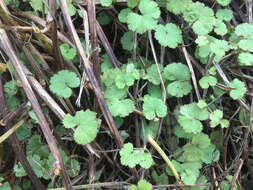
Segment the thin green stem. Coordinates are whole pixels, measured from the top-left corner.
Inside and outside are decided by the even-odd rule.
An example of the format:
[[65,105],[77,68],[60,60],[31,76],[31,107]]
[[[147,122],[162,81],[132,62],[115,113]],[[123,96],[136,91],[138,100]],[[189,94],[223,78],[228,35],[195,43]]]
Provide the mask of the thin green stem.
[[167,164],[171,170],[177,181],[179,185],[182,185],[182,183],[179,175],[177,171],[169,159],[165,153],[157,143],[157,142],[153,140],[151,136],[149,134],[148,139],[149,143],[153,146],[164,160]]

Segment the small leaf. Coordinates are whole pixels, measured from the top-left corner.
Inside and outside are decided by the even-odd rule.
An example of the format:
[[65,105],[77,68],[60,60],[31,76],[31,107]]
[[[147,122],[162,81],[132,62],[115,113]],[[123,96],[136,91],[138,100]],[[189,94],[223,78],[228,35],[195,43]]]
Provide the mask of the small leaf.
[[179,27],[172,23],[169,23],[164,26],[160,24],[157,27],[155,33],[155,37],[161,45],[165,47],[175,48],[179,45],[178,44],[182,43],[182,33]]
[[55,74],[50,78],[50,90],[58,96],[61,97],[65,98],[69,98],[71,96],[72,92],[71,88],[75,88],[79,86],[80,84],[80,80],[74,72],[71,72],[67,70],[62,70]]
[[253,52],[253,44],[252,46],[253,38],[252,34],[253,30],[253,26],[252,24],[244,23],[242,24],[240,24],[236,26],[235,30],[235,34],[238,36],[242,36],[242,39],[241,37],[238,43],[239,48],[241,48],[243,50]]
[[152,185],[148,182],[145,180],[140,180],[138,183],[138,189],[141,190],[152,190]]
[[225,6],[229,5],[231,0],[217,0],[217,3],[223,6]]
[[109,109],[112,115],[112,116],[117,117],[115,116],[125,117],[129,115],[129,114],[133,112],[134,108],[134,102],[130,99],[122,99],[124,100],[116,99],[111,99],[107,101]]
[[127,0],[127,3],[128,7],[133,9],[134,8],[138,5],[138,0]]
[[138,33],[142,34],[148,30],[156,29],[154,28],[156,27],[158,20],[159,15],[160,17],[160,10],[156,2],[149,0],[140,0],[140,3],[138,7],[141,13],[141,15],[134,13],[133,12],[128,14],[127,19],[128,26],[130,30],[135,31]]
[[201,160],[203,155],[203,152],[197,147],[189,143],[185,145],[184,144],[183,149],[184,151],[183,156],[185,160],[185,161],[192,162],[196,162]]
[[238,57],[238,61],[239,65],[244,66],[252,66],[253,64],[253,55],[251,53],[247,52],[243,52],[239,54]]
[[144,101],[143,106],[143,113],[145,117],[149,120],[151,120],[155,118],[156,116],[161,117],[165,117],[167,113],[167,109],[166,105],[161,101],[163,100],[153,97],[152,97],[149,95],[145,95],[143,101]]
[[126,9],[122,9],[118,15],[118,18],[120,22],[125,23],[127,22],[127,17],[129,13],[132,13],[132,10],[128,8],[124,8]]
[[207,103],[203,100],[199,100],[199,102],[197,104],[200,109],[203,109],[207,107]]
[[185,131],[185,132],[190,133],[196,134],[202,131],[203,127],[203,126],[200,121],[199,121],[195,119],[191,119],[184,116],[179,116],[178,123],[179,121],[179,123]]
[[124,50],[132,51],[133,47],[133,32],[131,31],[127,31],[129,32],[125,32],[120,41],[122,46]]
[[[155,85],[159,85],[160,83],[160,78],[155,64],[152,64],[149,68],[148,66],[147,72],[143,78],[143,79],[147,79],[150,82]],[[159,68],[162,73],[163,70],[163,66],[159,64]]]
[[195,173],[189,169],[185,169],[184,172],[181,173],[181,177],[183,182],[185,183],[183,184],[190,185],[194,185],[196,181],[198,176],[195,176]]
[[216,17],[221,20],[223,20],[227,22],[230,22],[228,21],[232,20],[233,16],[233,12],[229,9],[218,9],[218,11],[216,13]]
[[242,107],[239,113],[239,120],[242,126],[243,125],[245,126],[250,125],[250,115],[249,111],[243,108]]
[[172,64],[168,64],[165,68],[163,73],[163,77],[166,79],[171,80],[169,81],[179,80],[183,81],[188,80],[190,80],[191,76],[190,77],[190,72],[187,66],[181,63],[170,63]]
[[173,131],[175,135],[179,138],[193,139],[191,138],[195,135],[192,133],[187,133],[181,126],[177,125],[175,126]]
[[179,14],[185,12],[183,11],[187,11],[186,10],[192,2],[191,0],[180,0],[182,1],[174,0],[167,0],[167,10],[175,14]]
[[206,148],[202,150],[203,152],[203,154],[202,161],[207,164],[212,164],[210,163],[214,162],[218,161],[220,156],[220,152],[214,147],[216,146],[212,144]]
[[239,80],[237,78],[235,79],[231,82],[230,81],[229,87],[233,89],[230,91],[230,95],[234,100],[239,99],[243,97],[247,90],[244,83]]
[[167,92],[172,96],[179,97],[183,97],[185,95],[189,94],[191,92],[192,88],[191,83],[190,85],[189,81],[175,81],[173,82],[168,84],[167,88]]
[[206,76],[202,77],[199,81],[200,86],[204,89],[206,89],[210,86],[215,86],[217,82],[217,79],[215,77],[211,76]]
[[200,148],[201,149],[203,149],[209,146],[210,144],[210,140],[208,136],[209,135],[207,135],[203,133],[199,133],[199,134],[194,135],[192,139],[192,144]]
[[64,59],[66,60],[70,60],[74,59],[74,58],[76,55],[76,50],[72,48],[71,49],[69,45],[64,43],[65,44],[61,44],[60,47],[60,49]]
[[108,7],[112,4],[112,0],[101,0],[100,2],[102,6],[107,7]]
[[43,1],[41,0],[30,0],[29,2],[31,6],[34,10],[35,11],[42,11],[43,9]]
[[98,22],[102,25],[106,25],[110,23],[111,21],[110,17],[107,15],[105,11],[103,11],[99,13],[97,17]]
[[214,54],[218,56],[223,57],[228,50],[230,50],[230,47],[227,41],[223,40],[215,40],[212,44],[211,42],[211,47],[210,45],[211,50]]
[[27,154],[33,155],[36,154],[41,158],[47,158],[49,155],[49,150],[47,146],[43,145],[41,141],[41,137],[39,135],[35,135],[31,137],[28,141],[27,147],[26,148]]
[[153,162],[151,154],[148,152],[144,152],[138,149],[136,150],[133,149],[133,145],[130,143],[126,143],[128,144],[124,144],[124,146],[121,150],[120,152],[120,156],[121,164],[127,166],[131,168],[133,168],[138,164],[142,167],[148,169],[146,168],[150,168]]
[[214,30],[216,34],[220,35],[224,36],[223,35],[227,34],[227,28],[225,24],[222,20],[218,19],[216,21]]
[[87,111],[77,111],[75,116],[74,117],[69,114],[65,114],[67,115],[63,118],[63,123],[66,128],[73,128],[74,126],[78,126],[77,127],[74,133],[74,140],[79,144],[85,145],[85,144],[89,143],[94,140],[97,134],[98,130],[100,126],[101,121],[100,120],[96,118],[96,113],[89,110],[85,110]]

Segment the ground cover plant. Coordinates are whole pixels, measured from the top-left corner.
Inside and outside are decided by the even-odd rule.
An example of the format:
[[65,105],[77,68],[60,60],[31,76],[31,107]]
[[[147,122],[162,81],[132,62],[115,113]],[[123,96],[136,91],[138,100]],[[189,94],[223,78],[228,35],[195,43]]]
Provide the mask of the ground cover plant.
[[251,189],[253,180],[252,137],[253,103],[252,99],[253,31],[252,0],[230,0],[116,0],[85,1],[77,0],[0,0],[0,48],[1,52],[0,75],[0,190],[13,190],[46,189],[52,190],[69,189],[121,189],[140,190],[163,189],[198,190],[216,189],[227,190]]

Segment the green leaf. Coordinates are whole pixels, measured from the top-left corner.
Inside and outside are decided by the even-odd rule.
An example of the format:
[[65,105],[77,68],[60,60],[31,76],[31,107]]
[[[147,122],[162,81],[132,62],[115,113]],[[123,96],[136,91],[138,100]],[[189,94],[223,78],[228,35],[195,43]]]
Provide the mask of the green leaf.
[[189,143],[183,146],[184,153],[183,154],[183,158],[186,160],[184,161],[193,162],[200,161],[202,159],[203,153],[199,148]]
[[203,133],[199,133],[195,135],[194,135],[192,139],[192,144],[200,148],[201,149],[203,149],[209,146],[210,144],[210,140],[208,136],[209,135],[207,135]]
[[[160,78],[155,64],[152,64],[151,66],[147,68],[147,72],[144,76],[143,79],[147,79],[150,82],[155,85],[159,85],[160,83]],[[163,66],[159,64],[159,68],[162,73],[163,70]]]
[[138,0],[127,0],[127,3],[128,7],[133,9],[134,8],[138,5]]
[[199,81],[200,86],[204,89],[206,89],[210,86],[215,86],[217,82],[217,79],[215,77],[211,76],[206,76],[202,77]]
[[112,115],[112,116],[117,117],[115,116],[125,117],[129,115],[129,114],[133,112],[134,108],[134,102],[130,99],[122,99],[124,100],[116,99],[111,99],[107,101],[108,106],[110,111]]
[[110,0],[101,0],[100,2],[102,6],[107,7],[109,7],[112,3],[114,1]]
[[210,163],[218,161],[220,157],[220,153],[215,147],[215,145],[211,144],[209,145],[211,146],[207,146],[209,147],[203,149],[202,152],[203,150],[203,154],[202,161],[207,164],[212,164]]
[[185,132],[189,133],[193,133],[196,134],[202,131],[203,127],[203,126],[200,121],[199,121],[195,119],[191,119],[184,116],[179,116],[178,123],[179,121],[179,123],[185,131]]
[[0,185],[0,190],[11,190],[11,187],[9,183],[7,182],[4,183]]
[[236,78],[237,79],[234,79],[231,83],[230,81],[229,87],[233,89],[230,91],[230,95],[234,100],[239,99],[243,97],[247,90],[244,83]]
[[128,8],[124,8],[126,9],[122,9],[118,15],[118,18],[120,22],[125,23],[127,22],[127,18],[129,13],[132,13],[132,10]]
[[122,74],[122,71],[118,68],[114,68],[116,69],[109,69],[105,71],[101,77],[101,81],[104,86],[109,87],[110,87],[115,85],[115,76],[117,76]]
[[145,117],[149,120],[151,120],[155,118],[156,116],[161,117],[165,117],[167,113],[167,109],[166,105],[162,102],[162,100],[155,97],[153,97],[149,95],[145,95],[143,101],[144,101],[143,106],[143,113]]
[[27,121],[25,124],[24,124],[16,130],[16,134],[19,141],[22,141],[27,138],[31,135],[31,127],[28,123]]
[[181,126],[177,125],[175,126],[173,131],[175,135],[179,138],[193,139],[191,138],[195,135],[192,133],[187,133]]
[[192,87],[189,81],[175,81],[173,82],[168,84],[167,88],[167,92],[172,96],[179,97],[183,97],[185,95],[189,94],[191,92],[192,88]]
[[67,60],[73,60],[76,55],[76,51],[75,49],[70,47],[68,44],[64,43],[65,44],[61,44],[60,47],[61,52],[64,59]]
[[71,72],[67,70],[62,70],[52,76],[50,80],[50,90],[58,96],[61,97],[65,98],[69,98],[71,96],[72,92],[71,88],[75,88],[79,86],[80,84],[80,80],[74,72]]
[[178,119],[179,124],[180,124],[187,133],[192,133],[196,134],[202,131],[203,127],[203,126],[200,121],[208,119],[208,116],[209,114],[206,108],[202,109],[195,103],[192,103],[192,104],[181,106],[179,111],[180,115]]
[[159,24],[156,28],[155,33],[155,37],[161,45],[165,47],[175,48],[179,45],[178,44],[182,43],[182,33],[179,27],[172,23],[169,23],[165,25],[166,26]]
[[186,80],[190,80],[191,77],[190,72],[187,66],[181,63],[170,63],[172,64],[168,64],[165,68],[163,73],[163,77],[168,80],[172,81],[177,80],[185,81]]
[[7,96],[6,98],[6,102],[8,106],[8,110],[11,111],[12,111],[21,105],[21,103],[19,99],[15,96]]
[[243,108],[241,108],[239,114],[239,120],[242,126],[243,125],[245,126],[250,125],[250,115],[249,111]]
[[27,175],[27,174],[23,167],[22,166],[22,165],[19,161],[18,164],[17,163],[14,167],[15,176],[18,177],[23,177]]
[[131,31],[127,31],[129,32],[125,32],[120,41],[122,46],[124,50],[131,51],[132,51],[133,47],[133,32]]
[[148,83],[147,88],[148,86],[148,94],[150,94],[150,96],[155,97],[161,99],[162,99],[162,91],[160,87],[161,86],[155,85],[151,84],[153,83]]
[[41,158],[43,159],[48,157],[49,155],[49,150],[47,146],[43,145],[41,141],[41,137],[38,135],[33,135],[28,141],[27,148],[26,146],[27,154],[32,155],[36,154],[37,155]]
[[199,46],[203,46],[208,45],[209,42],[206,36],[202,35],[199,35],[195,41]]
[[82,144],[84,145],[94,140],[98,132],[98,130],[100,126],[101,121],[100,120],[96,118],[96,113],[89,110],[85,110],[87,111],[77,111],[75,116],[74,117],[67,113],[63,120],[63,123],[66,128],[73,128],[74,126],[78,126],[77,127],[74,133],[74,139],[78,144]]
[[210,114],[210,118],[211,122],[210,121],[210,126],[213,128],[220,124],[221,124],[222,129],[223,128],[227,128],[229,124],[228,120],[222,120],[223,114],[223,112],[221,110],[217,109],[215,111]]
[[97,19],[100,25],[106,25],[110,23],[111,21],[110,17],[107,15],[105,11],[103,11],[99,13],[97,17]]
[[229,9],[218,9],[218,11],[216,13],[216,17],[221,20],[223,20],[227,22],[231,21],[233,17],[233,12]]
[[152,190],[152,185],[148,182],[145,180],[140,180],[138,183],[138,189],[141,190]]
[[80,166],[79,162],[75,159],[69,159],[67,163],[66,164],[66,170],[68,175],[73,178],[77,176],[79,174],[80,170]]
[[199,102],[197,104],[200,109],[203,109],[207,107],[207,103],[203,100],[199,100]]
[[227,28],[225,24],[222,20],[218,19],[217,18],[215,25],[214,32],[219,35],[223,35],[222,36],[226,34],[227,34]]
[[108,55],[106,54],[105,54],[101,57],[103,58],[103,62],[101,64],[101,72],[103,72],[103,73],[110,69],[114,68],[113,67]]
[[67,0],[66,3],[67,1],[67,5],[68,11],[70,16],[74,16],[75,15],[77,10],[76,9],[72,4],[72,0]]
[[223,6],[225,6],[229,5],[231,0],[217,0],[217,3]]
[[34,10],[35,11],[42,11],[43,9],[43,1],[41,0],[30,0],[29,3]]
[[138,187],[135,185],[131,185],[129,188],[129,190],[138,190]]
[[219,130],[215,131],[213,131],[210,136],[211,140],[211,141],[217,148],[217,149],[221,151],[223,146],[224,138],[224,137],[221,131]]
[[213,43],[212,42],[210,47],[212,52],[216,55],[222,57],[224,56],[226,52],[230,50],[230,47],[227,41],[223,40],[217,40],[219,39],[215,40]]
[[[223,180],[220,184],[220,188],[223,190],[229,190],[230,189],[230,185],[232,181],[233,177],[234,176],[228,175],[226,180]],[[235,187],[232,187],[236,190],[238,190],[238,187],[235,183]],[[228,182],[227,180],[228,178]]]
[[31,117],[32,121],[31,119],[32,123],[36,124],[40,124],[39,123],[38,119],[34,111],[32,110],[33,111],[29,111],[29,114],[28,112],[30,119]]
[[251,53],[247,52],[243,52],[239,54],[238,57],[238,61],[239,65],[244,66],[252,66],[253,64],[253,55]]
[[194,172],[196,177],[199,176],[200,172],[199,170],[202,168],[202,161],[190,162],[185,162],[185,160],[183,164],[181,164],[181,167],[184,169],[179,173],[182,173],[185,169],[189,169]]
[[128,143],[123,145],[125,146],[121,149],[120,154],[120,158],[121,164],[127,166],[131,168],[133,168],[138,164],[143,168],[150,168],[153,162],[151,154],[148,152],[143,152],[143,151],[138,149],[136,150],[133,149],[133,147],[132,143]]
[[189,169],[185,169],[184,172],[181,173],[181,178],[184,184],[187,185],[194,185],[196,181],[198,176],[197,177],[193,171]]
[[208,118],[209,113],[206,108],[202,109],[194,102],[195,103],[193,103],[186,105],[180,107],[180,113],[185,116],[189,118],[197,119],[202,121],[203,120],[209,119]]
[[9,97],[13,96],[17,94],[18,90],[16,83],[16,81],[14,80],[13,80],[6,82],[4,85],[4,90],[5,94],[8,98],[9,95]]
[[195,33],[199,35],[205,35],[212,31],[214,24],[215,26],[216,19],[214,16],[213,10],[211,8],[207,7],[202,3],[198,2],[194,3],[192,3],[188,6],[186,12],[185,10],[183,16],[185,20],[185,21],[192,25],[192,28]]
[[125,88],[127,86],[132,86],[134,83],[135,79],[139,79],[139,74],[138,70],[135,69],[133,64],[127,64],[125,72],[124,70],[122,70],[118,71],[116,76],[113,76],[114,78],[115,83],[118,88],[121,89]]
[[180,0],[182,1],[174,0],[167,0],[167,10],[175,14],[180,14],[184,12],[185,10],[186,12],[186,10],[192,2],[192,0]]
[[242,23],[244,24],[240,24],[236,26],[235,30],[235,34],[238,36],[242,36],[242,40],[241,37],[238,43],[238,46],[242,49],[246,51],[248,51],[253,52],[253,35],[252,37],[253,29],[253,25],[246,23]]
[[115,86],[110,86],[112,87],[108,87],[104,93],[104,96],[106,99],[107,100],[121,99],[125,98],[127,94],[127,90],[126,88],[122,89],[120,89]]
[[158,20],[159,15],[160,17],[160,10],[158,6],[154,1],[148,0],[140,0],[140,3],[138,7],[141,13],[141,15],[134,13],[133,12],[128,14],[127,21],[129,29],[138,33],[142,34],[148,30],[156,29],[154,28],[156,27]]
[[[157,185],[169,184],[167,183],[169,183],[168,178],[168,177],[164,171],[161,175],[158,175],[155,170],[153,170],[152,173],[152,177],[155,181]],[[162,190],[162,188],[158,188],[158,190]]]

